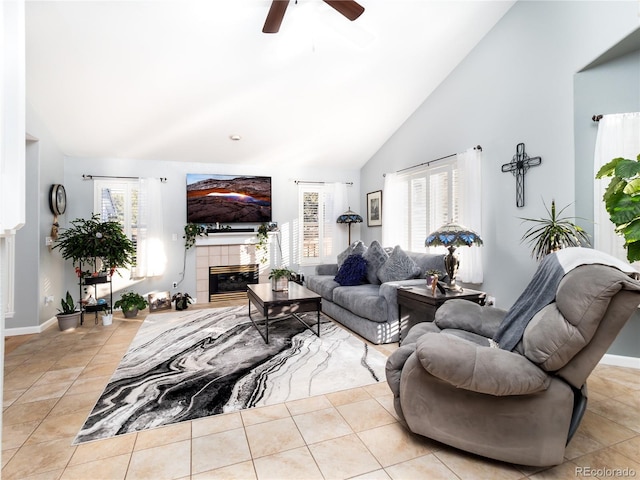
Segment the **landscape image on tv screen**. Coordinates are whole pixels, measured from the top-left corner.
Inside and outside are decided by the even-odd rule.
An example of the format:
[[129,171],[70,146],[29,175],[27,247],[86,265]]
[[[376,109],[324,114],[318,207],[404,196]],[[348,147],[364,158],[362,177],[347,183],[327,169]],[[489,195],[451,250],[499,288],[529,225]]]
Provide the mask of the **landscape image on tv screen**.
[[231,223],[261,223],[271,221],[271,177],[230,175],[198,174],[187,174],[187,223],[218,223],[222,224]]

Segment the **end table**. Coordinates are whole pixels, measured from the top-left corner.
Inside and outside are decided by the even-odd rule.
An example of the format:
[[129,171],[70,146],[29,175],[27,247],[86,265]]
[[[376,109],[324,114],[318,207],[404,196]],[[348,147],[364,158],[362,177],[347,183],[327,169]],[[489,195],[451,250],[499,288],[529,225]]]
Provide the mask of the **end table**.
[[[399,320],[399,344],[401,344],[403,335],[407,333],[411,327],[418,323],[433,321],[438,308],[447,301],[456,298],[472,301],[480,305],[484,305],[486,298],[485,292],[465,288],[461,291],[454,291],[446,290],[444,294],[437,290],[433,296],[430,288],[426,284],[422,286],[400,287],[397,291],[398,314]],[[406,311],[403,318],[403,310],[407,310]]]

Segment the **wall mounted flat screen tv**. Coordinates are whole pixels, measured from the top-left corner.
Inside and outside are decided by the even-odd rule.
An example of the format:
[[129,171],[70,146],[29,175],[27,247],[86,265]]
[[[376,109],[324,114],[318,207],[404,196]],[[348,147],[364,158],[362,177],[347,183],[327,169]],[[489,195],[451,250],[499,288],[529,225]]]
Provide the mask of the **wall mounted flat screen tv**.
[[200,174],[187,174],[186,178],[187,188],[187,223],[223,224],[238,223],[259,223],[270,222],[272,218],[271,197],[272,199],[271,177],[255,176]]

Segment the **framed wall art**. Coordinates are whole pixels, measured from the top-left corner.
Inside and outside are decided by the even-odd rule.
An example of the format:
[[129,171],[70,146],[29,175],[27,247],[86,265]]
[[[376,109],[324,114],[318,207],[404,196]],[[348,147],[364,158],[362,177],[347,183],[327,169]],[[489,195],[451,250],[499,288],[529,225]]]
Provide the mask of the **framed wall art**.
[[152,312],[171,309],[171,298],[170,294],[167,290],[166,292],[157,292],[148,294],[149,311]]
[[378,190],[373,192],[367,193],[367,226],[382,226],[382,190]]

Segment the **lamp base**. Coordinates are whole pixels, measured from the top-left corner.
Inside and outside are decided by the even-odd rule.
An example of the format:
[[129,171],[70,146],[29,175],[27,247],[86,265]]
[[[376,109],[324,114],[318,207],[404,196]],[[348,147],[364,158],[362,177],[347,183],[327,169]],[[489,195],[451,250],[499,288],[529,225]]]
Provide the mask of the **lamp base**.
[[456,285],[456,277],[459,265],[459,260],[458,255],[456,251],[456,247],[452,245],[447,247],[449,252],[444,258],[444,262],[446,271],[448,276],[448,282],[445,286],[446,289],[452,291],[462,291],[462,288]]
[[452,284],[445,284],[444,288],[447,290],[454,292],[462,292],[463,290],[463,288],[458,285],[454,283]]

